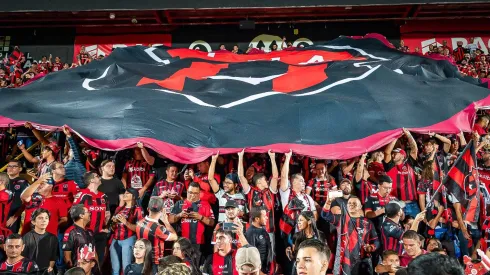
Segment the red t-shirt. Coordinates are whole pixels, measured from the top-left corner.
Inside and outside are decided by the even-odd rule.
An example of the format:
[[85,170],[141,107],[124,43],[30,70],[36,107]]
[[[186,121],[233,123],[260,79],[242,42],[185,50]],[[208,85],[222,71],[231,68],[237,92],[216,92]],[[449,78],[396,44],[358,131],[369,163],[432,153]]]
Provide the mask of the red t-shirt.
[[26,207],[25,217],[24,221],[24,225],[22,229],[22,235],[26,234],[31,228],[31,216],[33,211],[39,208],[42,208],[48,210],[50,214],[50,219],[46,231],[57,236],[58,232],[58,227],[59,219],[67,216],[68,212],[68,208],[63,199],[58,198],[54,197],[45,198],[38,194],[39,193],[34,193]]
[[[400,260],[400,266],[403,267],[407,267],[408,265],[414,258],[413,258],[405,253],[407,252],[403,252],[403,254],[399,256]],[[422,249],[422,251],[421,255],[425,254],[429,254],[428,253],[427,251]]]
[[69,209],[72,205],[74,200],[75,195],[80,191],[79,187],[74,181],[70,180],[68,180],[64,181],[56,182],[53,187],[52,192],[53,197],[57,197],[58,198],[63,199],[68,207]]
[[481,136],[486,134],[488,132],[485,129],[478,124],[475,124],[473,127],[473,131],[475,131]]

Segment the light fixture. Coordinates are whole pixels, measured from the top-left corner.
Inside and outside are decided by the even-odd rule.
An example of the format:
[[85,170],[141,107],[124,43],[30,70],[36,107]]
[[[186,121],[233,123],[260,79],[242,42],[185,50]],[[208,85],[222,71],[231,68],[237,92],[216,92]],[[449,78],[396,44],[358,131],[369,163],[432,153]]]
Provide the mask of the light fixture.
[[137,24],[138,23],[137,19],[133,17],[131,21],[133,24]]
[[116,17],[114,13],[110,13],[109,16],[110,19],[115,19],[115,17]]

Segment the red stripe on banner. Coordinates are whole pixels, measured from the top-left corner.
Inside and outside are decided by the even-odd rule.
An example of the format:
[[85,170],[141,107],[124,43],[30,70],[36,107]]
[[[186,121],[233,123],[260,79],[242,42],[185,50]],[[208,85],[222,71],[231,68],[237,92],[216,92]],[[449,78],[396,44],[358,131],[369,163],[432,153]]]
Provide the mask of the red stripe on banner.
[[316,50],[277,51],[265,54],[243,55],[239,55],[229,52],[216,52],[210,53],[187,49],[169,49],[167,52],[174,58],[178,57],[182,59],[193,58],[218,62],[239,63],[253,61],[258,61],[262,60],[267,61],[277,61],[292,65],[304,65],[323,62],[336,61],[359,60],[367,60],[363,57],[355,57],[347,52],[332,52]]
[[[332,144],[318,145],[313,145],[280,143],[261,146],[255,146],[246,148],[246,152],[259,153],[267,152],[269,149],[279,153],[287,152],[291,149],[298,154],[321,159],[347,159],[361,155],[367,151],[374,151],[384,146],[402,135],[402,129],[399,128],[374,134],[361,139]],[[101,140],[83,136],[81,137],[91,146],[105,150],[121,150],[136,147],[136,143],[140,141],[145,144],[145,146],[162,154],[174,161],[181,163],[196,163],[206,159],[210,156],[218,151],[222,154],[230,154],[239,152],[244,148],[211,148],[199,147],[191,148],[179,146],[155,139],[146,137],[138,137],[113,140]],[[467,132],[471,132],[474,119],[476,115],[476,109],[485,106],[490,106],[490,96],[482,100],[473,103],[447,120],[429,126],[418,128],[410,128],[409,130],[416,133],[425,133],[430,132],[458,134],[460,131]],[[16,121],[9,118],[0,116],[0,127],[14,127],[24,125],[25,121]],[[40,130],[61,130],[62,125],[57,126],[49,125],[43,125],[32,122],[33,125]],[[72,129],[76,132],[77,129]]]
[[476,222],[478,219],[476,213],[478,213],[479,205],[479,196],[474,196],[469,202],[465,210],[466,210],[464,214],[465,214],[464,220],[470,222]]
[[[454,167],[448,172],[448,176],[459,186],[461,190],[459,191],[464,191],[464,184],[465,174],[456,167]],[[455,190],[448,190],[451,192],[457,191]]]
[[328,78],[325,72],[327,68],[327,64],[323,64],[315,66],[289,66],[287,73],[279,77],[274,79],[272,83],[274,92],[275,91],[288,93],[298,91],[311,87],[320,83],[324,81]]

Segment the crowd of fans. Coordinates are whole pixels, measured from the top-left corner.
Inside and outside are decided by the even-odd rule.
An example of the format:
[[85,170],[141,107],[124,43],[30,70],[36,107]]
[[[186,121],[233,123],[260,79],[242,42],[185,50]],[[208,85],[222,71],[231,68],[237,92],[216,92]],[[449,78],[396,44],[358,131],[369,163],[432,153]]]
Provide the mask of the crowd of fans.
[[[77,57],[77,63],[63,63],[59,57],[55,57],[54,63],[51,55],[42,57],[41,60],[32,62],[30,67],[26,65],[26,58],[23,52],[16,46],[12,52],[0,64],[0,88],[14,88],[19,87],[31,81],[50,73],[80,66],[90,63],[94,59],[99,60],[105,58],[102,54],[94,58],[86,51],[83,45]],[[462,75],[477,78],[490,78],[489,64],[487,60],[488,56],[474,43],[474,39],[470,37],[470,43],[464,47],[462,42],[458,42],[458,47],[454,50],[448,45],[445,39],[440,46],[429,44],[429,50],[425,55],[445,58],[457,66]],[[231,52],[237,54],[261,54],[281,50],[294,50],[293,44],[284,37],[280,44],[272,43],[269,48],[261,47],[254,47],[251,43],[245,52],[238,45],[234,45],[232,49],[228,50],[224,44],[220,44],[218,49],[214,52]],[[401,39],[398,50],[405,52],[411,52],[409,47],[405,46],[404,41]],[[422,55],[419,47],[415,47],[413,54]],[[298,47],[305,47],[301,43]]]
[[[457,41],[457,48],[453,49],[448,45],[447,40],[443,40],[441,47],[434,44],[428,45],[429,49],[425,54],[425,56],[434,57],[443,57],[457,66],[462,75],[477,78],[490,78],[489,64],[488,60],[489,56],[482,51],[474,41],[474,38],[469,38],[470,43],[463,47],[463,41]],[[410,52],[409,47],[405,46],[404,41],[401,39],[398,50],[405,52]],[[412,54],[423,55],[419,47],[416,47]]]
[[[46,56],[42,56],[41,60],[32,62],[28,65],[25,54],[16,46],[12,52],[7,57],[0,61],[0,88],[16,88],[28,83],[47,74],[87,64],[93,60],[93,57],[87,52],[83,46],[77,56],[77,63],[63,63],[60,57],[55,57],[54,63],[52,60],[52,55]],[[101,55],[96,58],[98,61],[104,57]]]
[[[446,187],[438,188],[469,140],[473,140],[480,159],[478,164],[481,189],[490,189],[490,140],[486,134],[490,119],[484,113],[476,121],[472,135],[413,134],[404,128],[404,135],[380,150],[347,160],[327,160],[315,159],[288,152],[281,155],[271,151],[261,154],[241,152],[230,155],[215,155],[192,166],[176,163],[138,143],[134,149],[117,152],[107,152],[91,147],[73,135],[69,128],[47,135],[28,123],[20,128],[3,130],[1,155],[5,157],[7,172],[0,174],[0,273],[75,274],[76,269],[85,274],[158,274],[289,274],[317,275],[332,274],[463,274],[465,255],[474,261],[466,261],[472,268],[480,264],[483,274],[488,270],[480,259],[487,261],[490,212],[483,210],[475,223],[468,223],[463,218],[467,213]],[[38,139],[43,146],[39,151],[28,151],[25,144],[31,144]],[[484,210],[488,204],[488,192],[483,192]],[[17,160],[11,156],[21,152],[24,158]],[[429,273],[416,273],[422,269]]]

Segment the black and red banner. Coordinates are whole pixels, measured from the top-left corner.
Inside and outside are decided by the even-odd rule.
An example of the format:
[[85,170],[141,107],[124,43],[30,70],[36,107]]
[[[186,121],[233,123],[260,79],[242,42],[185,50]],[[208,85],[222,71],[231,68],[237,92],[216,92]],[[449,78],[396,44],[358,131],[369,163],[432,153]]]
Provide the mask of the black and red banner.
[[348,158],[379,148],[400,136],[402,126],[418,132],[454,133],[471,130],[477,108],[490,105],[489,90],[475,79],[462,78],[456,68],[446,61],[402,53],[388,46],[388,42],[373,38],[353,38],[341,37],[326,44],[256,55],[237,55],[227,52],[202,52],[188,49],[133,47],[119,48],[106,58],[81,67],[51,74],[25,87],[0,90],[0,126],[17,126],[28,120],[41,129],[54,129],[66,124],[92,145],[103,149],[116,150],[133,147],[139,140],[158,152],[176,161],[187,163],[200,161],[219,150],[222,154],[239,152],[243,147],[252,152],[264,152],[270,149],[281,153],[292,149],[296,153],[319,158],[338,159]]

